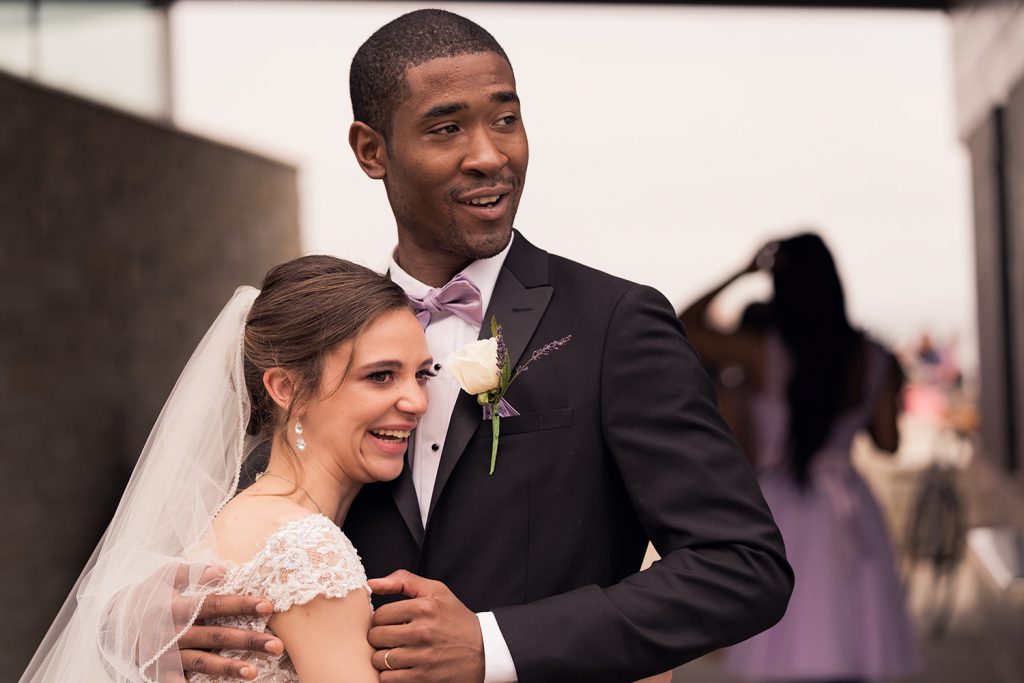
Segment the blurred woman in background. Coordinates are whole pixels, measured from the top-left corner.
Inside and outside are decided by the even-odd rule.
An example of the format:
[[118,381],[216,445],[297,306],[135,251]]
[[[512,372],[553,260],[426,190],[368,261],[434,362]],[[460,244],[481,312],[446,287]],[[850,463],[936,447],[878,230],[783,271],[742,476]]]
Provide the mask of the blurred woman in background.
[[[892,353],[853,327],[846,317],[843,289],[830,252],[817,234],[803,234],[763,247],[749,266],[729,277],[679,316],[704,361],[717,367],[738,366],[749,390],[739,410],[746,432],[744,439],[766,498],[783,535],[797,582],[787,613],[776,626],[730,649],[726,668],[746,679],[772,681],[861,681],[900,677],[915,669],[918,659],[881,512],[865,483],[850,464],[851,440],[864,428],[879,449],[893,453],[898,447],[897,415],[903,375]],[[742,325],[734,333],[723,333],[707,325],[704,314],[716,296],[737,278],[763,269],[772,273],[774,291],[765,325]]]

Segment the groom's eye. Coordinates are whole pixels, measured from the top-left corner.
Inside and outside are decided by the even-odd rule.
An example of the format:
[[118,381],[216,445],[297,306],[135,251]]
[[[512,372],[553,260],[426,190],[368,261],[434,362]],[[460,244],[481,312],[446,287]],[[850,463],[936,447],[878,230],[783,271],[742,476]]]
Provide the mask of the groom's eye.
[[448,136],[456,134],[459,130],[458,124],[447,124],[433,129],[428,132],[432,135],[441,136]]

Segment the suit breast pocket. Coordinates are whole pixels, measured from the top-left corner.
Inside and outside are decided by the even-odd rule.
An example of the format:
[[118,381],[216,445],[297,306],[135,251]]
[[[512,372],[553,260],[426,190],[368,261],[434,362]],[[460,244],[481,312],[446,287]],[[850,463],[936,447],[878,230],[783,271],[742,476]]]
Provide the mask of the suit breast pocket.
[[[511,436],[515,435],[570,427],[573,422],[573,408],[562,408],[541,412],[525,414],[500,419],[500,437]],[[477,432],[476,439],[490,439],[492,435],[492,425],[490,420],[486,420]]]

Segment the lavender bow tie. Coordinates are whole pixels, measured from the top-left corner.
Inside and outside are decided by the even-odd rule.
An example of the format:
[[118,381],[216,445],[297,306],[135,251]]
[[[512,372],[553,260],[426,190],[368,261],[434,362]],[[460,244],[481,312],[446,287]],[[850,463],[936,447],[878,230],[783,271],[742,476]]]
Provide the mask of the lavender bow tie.
[[478,329],[482,322],[483,316],[481,296],[478,286],[460,274],[442,287],[430,289],[422,299],[411,296],[408,297],[418,319],[425,330],[433,318],[445,314],[452,314]]

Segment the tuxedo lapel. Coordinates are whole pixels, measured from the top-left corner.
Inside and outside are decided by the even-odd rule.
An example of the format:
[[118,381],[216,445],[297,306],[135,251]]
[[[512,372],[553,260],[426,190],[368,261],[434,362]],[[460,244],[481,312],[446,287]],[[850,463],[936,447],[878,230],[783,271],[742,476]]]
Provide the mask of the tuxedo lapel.
[[392,494],[397,507],[410,532],[418,545],[422,547],[424,531],[419,505],[412,478],[412,469],[409,459],[409,454],[413,452],[415,432],[407,448],[406,461],[401,473],[394,483],[392,489]]
[[[502,325],[504,338],[512,368],[517,365],[546,310],[555,289],[548,284],[548,254],[529,243],[517,232],[496,283],[481,329],[480,339],[490,337],[490,321],[492,316]],[[449,425],[428,512],[428,521],[448,479],[462,455],[469,441],[482,422],[482,409],[474,397],[462,391],[457,399]]]
[[[414,431],[407,447],[404,466],[399,476],[395,481],[391,490],[393,498],[400,513],[408,528],[418,545],[422,547],[424,530],[417,497],[412,479],[412,469],[410,461],[410,454],[414,452],[414,440],[416,436]],[[385,274],[390,278],[391,273],[389,269]]]

